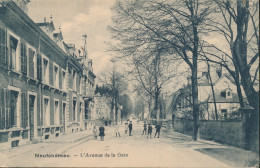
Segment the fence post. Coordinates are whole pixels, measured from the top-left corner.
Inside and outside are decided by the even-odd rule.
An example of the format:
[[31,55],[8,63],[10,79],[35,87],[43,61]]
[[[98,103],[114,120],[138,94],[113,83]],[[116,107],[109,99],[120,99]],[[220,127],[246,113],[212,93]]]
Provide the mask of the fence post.
[[239,109],[241,111],[242,119],[242,124],[243,140],[244,148],[248,150],[250,147],[250,143],[249,145],[250,139],[250,118],[251,114],[254,110],[255,109],[249,106],[247,106]]

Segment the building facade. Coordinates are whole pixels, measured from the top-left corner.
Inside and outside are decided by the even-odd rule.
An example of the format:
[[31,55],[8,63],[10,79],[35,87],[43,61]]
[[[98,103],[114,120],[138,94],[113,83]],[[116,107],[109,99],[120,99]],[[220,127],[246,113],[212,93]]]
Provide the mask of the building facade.
[[[241,118],[240,114],[239,114],[238,110],[240,106],[238,96],[236,92],[236,86],[234,82],[231,77],[227,74],[222,74],[217,80],[216,78],[213,84],[212,84],[214,89],[216,106],[217,110],[218,119],[222,120],[231,119],[237,119]],[[192,85],[188,84],[183,87],[171,95],[168,100],[167,113],[168,119],[171,119],[172,114],[174,113],[176,117],[189,119],[193,119],[192,97],[191,86]],[[198,80],[198,95],[200,115],[200,120],[215,120],[216,116],[215,111],[214,99],[213,98],[212,89],[206,74],[203,74]]]
[[85,124],[90,121],[88,107],[93,98],[95,77],[91,64],[86,55],[86,50],[81,54],[75,55],[76,51],[72,52],[70,47],[63,41],[63,37],[60,29],[56,31],[51,17],[48,23],[45,18],[43,23],[35,23],[27,15],[27,6],[28,0],[17,0],[13,1],[1,1],[0,8],[0,148],[7,148],[17,146],[26,143],[54,138],[63,133],[71,133],[86,129]]

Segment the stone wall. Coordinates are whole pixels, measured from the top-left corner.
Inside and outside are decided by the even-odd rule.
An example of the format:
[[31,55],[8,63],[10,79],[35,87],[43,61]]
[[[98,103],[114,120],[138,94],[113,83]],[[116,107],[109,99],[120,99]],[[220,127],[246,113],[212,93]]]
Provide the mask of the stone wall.
[[[242,122],[240,121],[200,121],[199,124],[199,129],[198,138],[212,140],[226,144],[244,148],[244,135],[242,127]],[[176,119],[174,123],[174,130],[181,133],[187,134],[192,136],[193,128],[193,122],[192,120],[180,119]]]
[[240,121],[200,121],[199,130],[199,134],[200,138],[211,140],[215,140],[215,141],[240,147],[244,147],[244,137],[242,127],[242,122]]

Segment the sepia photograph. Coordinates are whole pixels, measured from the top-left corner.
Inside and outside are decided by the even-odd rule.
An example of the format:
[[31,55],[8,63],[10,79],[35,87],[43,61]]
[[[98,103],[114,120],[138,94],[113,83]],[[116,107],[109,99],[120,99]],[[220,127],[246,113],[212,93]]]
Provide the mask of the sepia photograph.
[[259,162],[259,0],[0,0],[0,167],[135,167],[204,168],[259,168]]

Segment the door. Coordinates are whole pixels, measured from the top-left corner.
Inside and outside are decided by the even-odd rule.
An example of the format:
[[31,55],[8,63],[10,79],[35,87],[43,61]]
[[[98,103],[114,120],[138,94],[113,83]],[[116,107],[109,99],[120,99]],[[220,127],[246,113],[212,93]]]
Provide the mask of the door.
[[35,96],[31,95],[29,95],[29,116],[30,132],[30,140],[33,140],[34,136],[34,108],[35,100]]
[[65,117],[66,107],[66,103],[63,103],[62,118],[63,116],[62,120],[63,118],[62,124],[63,122],[63,129],[64,131],[63,132],[65,133],[65,119],[66,115]]

